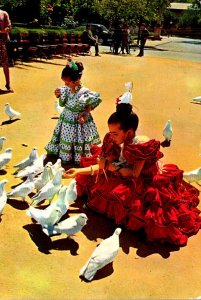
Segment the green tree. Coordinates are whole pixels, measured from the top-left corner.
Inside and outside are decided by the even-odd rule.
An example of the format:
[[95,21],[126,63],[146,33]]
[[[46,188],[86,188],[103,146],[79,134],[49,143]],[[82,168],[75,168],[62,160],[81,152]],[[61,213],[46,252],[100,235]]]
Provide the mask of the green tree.
[[201,28],[201,1],[197,0],[195,0],[190,3],[192,3],[192,7],[191,7],[182,14],[179,18],[178,26],[183,27],[190,27],[188,26],[195,28]]
[[144,21],[148,23],[153,21],[157,22],[161,22],[163,19],[163,14],[165,10],[170,3],[170,0],[140,0],[142,1],[134,0],[102,0],[100,3],[100,11],[103,17],[108,19],[112,21],[116,19],[123,19],[127,22],[134,21],[132,22],[138,23]]

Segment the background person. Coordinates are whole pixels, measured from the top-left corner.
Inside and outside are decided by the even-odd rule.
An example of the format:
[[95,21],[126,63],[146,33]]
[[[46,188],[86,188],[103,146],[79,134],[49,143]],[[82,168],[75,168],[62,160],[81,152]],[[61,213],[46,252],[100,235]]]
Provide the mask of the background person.
[[112,36],[114,47],[114,54],[117,55],[118,55],[119,51],[119,47],[120,48],[122,44],[123,32],[121,25],[121,24],[118,23],[120,22],[115,22],[114,27],[113,35]]
[[7,44],[10,40],[9,33],[11,30],[11,21],[10,21],[8,13],[6,11],[0,10],[0,63],[3,68],[3,71],[5,76],[6,84],[5,86],[8,92],[14,92],[10,85],[10,81],[9,62],[7,50]]
[[129,54],[130,53],[129,48],[129,31],[128,26],[124,23],[122,27],[122,43],[121,48],[122,54],[126,54],[124,52],[124,48],[127,54]]
[[146,42],[147,38],[149,37],[149,33],[147,29],[145,24],[143,22],[140,26],[140,29],[138,35],[138,43],[140,48],[140,52],[139,53],[137,56],[139,57],[144,56],[144,49]]
[[86,29],[83,31],[82,36],[82,43],[84,44],[88,44],[95,47],[95,56],[100,56],[99,53],[98,38],[94,36],[93,35],[91,30],[91,26],[90,25],[86,25]]

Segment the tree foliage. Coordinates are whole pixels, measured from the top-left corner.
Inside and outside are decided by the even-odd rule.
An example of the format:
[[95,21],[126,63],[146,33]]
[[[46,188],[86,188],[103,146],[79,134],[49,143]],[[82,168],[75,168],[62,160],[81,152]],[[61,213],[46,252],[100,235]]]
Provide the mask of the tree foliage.
[[[15,21],[21,18],[21,22],[33,18],[34,14],[37,15],[36,18],[40,18],[41,23],[51,23],[60,25],[65,16],[73,16],[76,21],[81,22],[99,22],[107,24],[122,19],[129,24],[137,24],[140,22],[145,22],[149,24],[159,23],[163,22],[164,16],[170,14],[167,9],[170,4],[171,0],[95,0],[1,0],[1,7],[8,11],[14,22]],[[201,24],[201,0],[177,0],[177,2],[192,2],[194,8],[184,13],[180,21],[182,23],[187,22]],[[38,6],[38,10],[37,12],[36,6]]]

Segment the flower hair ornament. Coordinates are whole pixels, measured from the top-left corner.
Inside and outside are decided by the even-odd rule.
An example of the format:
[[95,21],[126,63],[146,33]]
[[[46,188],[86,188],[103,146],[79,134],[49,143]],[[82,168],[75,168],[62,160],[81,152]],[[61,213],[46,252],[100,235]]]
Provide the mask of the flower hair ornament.
[[132,96],[133,82],[128,82],[126,83],[125,84],[126,92],[122,95],[117,98],[116,103],[117,104],[124,103],[129,104],[127,103],[132,104]]
[[69,58],[67,62],[67,66],[71,68],[75,71],[78,71],[78,67],[76,63],[75,62],[70,59],[72,58]]

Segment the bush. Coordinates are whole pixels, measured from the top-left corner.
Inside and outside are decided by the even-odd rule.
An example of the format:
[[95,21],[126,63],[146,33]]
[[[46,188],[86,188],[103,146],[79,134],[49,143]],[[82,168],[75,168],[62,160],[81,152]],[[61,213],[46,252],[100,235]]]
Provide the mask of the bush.
[[[61,37],[65,33],[69,33],[80,34],[84,31],[85,27],[86,26],[77,26],[76,28],[72,29],[64,29],[63,27],[57,26],[50,26],[46,25],[42,26],[39,28],[31,28],[27,27],[27,24],[19,23],[15,23],[13,26],[11,33],[11,39],[14,39],[19,40],[20,36],[20,33],[25,34],[30,34],[30,36],[38,36],[39,41],[45,35],[47,36],[50,41],[54,35],[57,35]],[[26,24],[26,28],[25,26]]]

